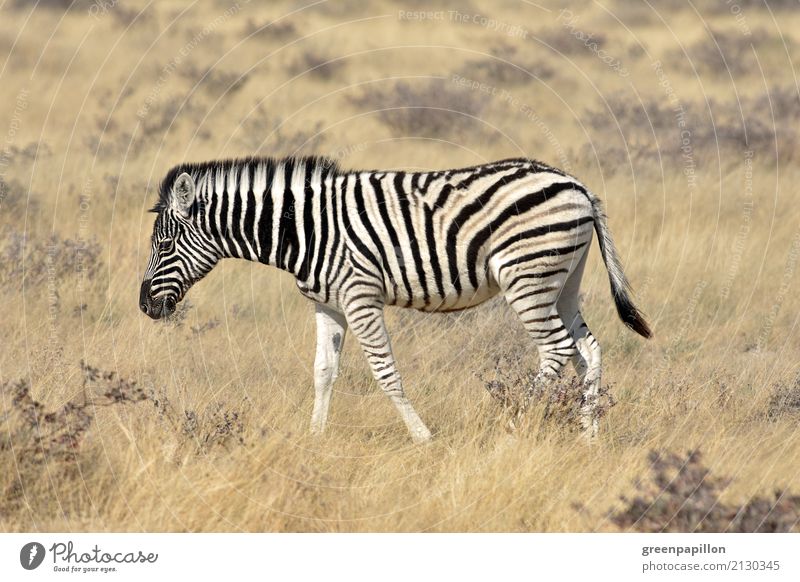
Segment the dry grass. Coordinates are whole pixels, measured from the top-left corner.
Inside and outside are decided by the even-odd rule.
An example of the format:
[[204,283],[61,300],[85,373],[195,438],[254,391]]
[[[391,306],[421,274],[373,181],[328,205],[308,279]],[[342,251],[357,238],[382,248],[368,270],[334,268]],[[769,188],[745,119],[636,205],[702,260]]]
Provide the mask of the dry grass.
[[[696,3],[703,17],[677,0],[670,0],[662,13],[626,9],[627,3],[575,3],[576,31],[602,33],[602,47],[631,73],[623,79],[557,20],[558,12],[512,2],[466,9],[530,31],[528,39],[446,19],[422,22],[399,19],[395,4],[340,2],[294,13],[299,4],[205,3],[183,13],[178,5],[134,3],[88,18],[91,3],[50,2],[33,13],[15,42],[31,7],[19,1],[1,9],[0,58],[7,119],[0,127],[0,296],[4,307],[0,330],[0,461],[3,465],[0,529],[71,531],[581,531],[797,528],[795,498],[800,490],[798,414],[798,255],[797,92],[792,71],[800,14],[782,9],[775,19],[755,2],[740,2],[756,41],[751,49],[724,3]],[[284,274],[244,262],[225,262],[193,290],[173,320],[155,324],[137,311],[138,288],[147,257],[156,184],[175,162],[254,154],[289,154],[298,150],[333,155],[348,167],[444,168],[525,154],[569,168],[606,201],[610,222],[639,301],[654,325],[656,339],[643,343],[617,322],[604,269],[593,249],[583,284],[584,314],[603,348],[608,405],[597,443],[586,445],[571,423],[578,397],[570,374],[509,429],[509,414],[484,386],[521,386],[537,364],[533,346],[501,299],[460,314],[432,315],[389,309],[388,322],[409,395],[436,435],[430,446],[413,446],[390,404],[377,390],[354,340],[348,337],[327,435],[315,440],[307,433],[312,401],[313,309]],[[682,108],[692,137],[691,180],[672,103],[652,64],[657,59]],[[750,66],[718,71],[707,29],[719,40],[726,57],[740,55]],[[690,468],[680,487],[696,488],[698,476],[716,476],[697,498],[669,485],[682,467]],[[472,90],[451,81],[454,74],[488,84],[497,91]],[[558,42],[564,57],[535,41],[533,35]],[[494,52],[540,79],[491,58]],[[702,450],[700,461],[669,454]],[[680,47],[699,60],[691,67]],[[429,9],[415,0],[407,10]]]

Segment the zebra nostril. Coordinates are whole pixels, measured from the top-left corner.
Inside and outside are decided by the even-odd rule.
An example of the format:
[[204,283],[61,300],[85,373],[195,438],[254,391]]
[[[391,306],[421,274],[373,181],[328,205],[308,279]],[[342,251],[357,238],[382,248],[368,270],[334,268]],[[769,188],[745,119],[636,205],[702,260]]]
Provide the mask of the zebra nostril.
[[150,296],[150,292],[151,280],[144,280],[142,283],[139,296],[139,306],[142,312],[150,317],[150,309],[152,302]]
[[166,317],[172,315],[175,311],[176,305],[177,303],[174,297],[168,297],[164,299],[162,310],[162,316]]

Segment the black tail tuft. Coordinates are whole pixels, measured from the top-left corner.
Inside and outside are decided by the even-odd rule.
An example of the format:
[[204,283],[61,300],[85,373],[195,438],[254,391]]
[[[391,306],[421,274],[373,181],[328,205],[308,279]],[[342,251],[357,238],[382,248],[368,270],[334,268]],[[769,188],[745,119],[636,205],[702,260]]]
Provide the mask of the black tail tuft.
[[617,311],[620,318],[626,326],[645,338],[649,339],[653,335],[649,325],[642,314],[631,301],[627,294],[618,295],[614,293],[614,298]]

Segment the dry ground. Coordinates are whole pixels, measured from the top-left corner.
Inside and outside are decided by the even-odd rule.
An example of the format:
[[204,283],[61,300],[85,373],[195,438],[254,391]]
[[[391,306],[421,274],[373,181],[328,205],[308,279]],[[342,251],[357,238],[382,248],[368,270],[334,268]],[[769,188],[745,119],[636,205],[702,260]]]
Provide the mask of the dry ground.
[[[701,450],[706,468],[727,480],[711,504],[734,508],[781,489],[800,491],[800,413],[797,263],[800,253],[797,59],[800,16],[789,1],[724,1],[572,2],[571,15],[527,2],[443,3],[423,22],[410,12],[430,9],[428,3],[288,2],[88,2],[7,0],[0,9],[0,75],[4,106],[0,134],[1,353],[0,530],[253,531],[577,531],[675,528],[668,511],[655,525],[617,517],[656,463],[648,452]],[[599,442],[587,447],[560,415],[540,404],[512,434],[502,411],[484,388],[501,357],[501,373],[522,375],[537,364],[533,348],[501,300],[452,317],[391,310],[387,316],[409,395],[436,435],[430,446],[413,446],[386,398],[376,389],[357,347],[349,337],[327,435],[316,440],[306,433],[312,404],[313,310],[284,273],[243,262],[225,262],[191,291],[178,321],[154,324],[137,309],[138,288],[147,257],[157,183],[169,167],[182,161],[253,154],[280,155],[298,152],[332,154],[348,167],[445,168],[524,154],[568,168],[603,198],[629,275],[657,336],[642,342],[617,321],[596,246],[584,280],[584,314],[604,349],[604,379],[617,403],[604,418]],[[727,522],[705,524],[703,511],[682,529],[736,529]],[[81,367],[81,361],[117,375],[109,380]]]

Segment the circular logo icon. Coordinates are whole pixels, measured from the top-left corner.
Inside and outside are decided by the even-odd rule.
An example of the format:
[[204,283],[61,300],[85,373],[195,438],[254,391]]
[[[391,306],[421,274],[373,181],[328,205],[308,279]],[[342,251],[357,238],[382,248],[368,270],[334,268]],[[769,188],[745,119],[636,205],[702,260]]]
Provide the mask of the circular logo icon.
[[40,566],[45,557],[45,549],[43,545],[37,542],[30,542],[23,546],[20,552],[20,562],[23,568],[27,570],[33,570]]

